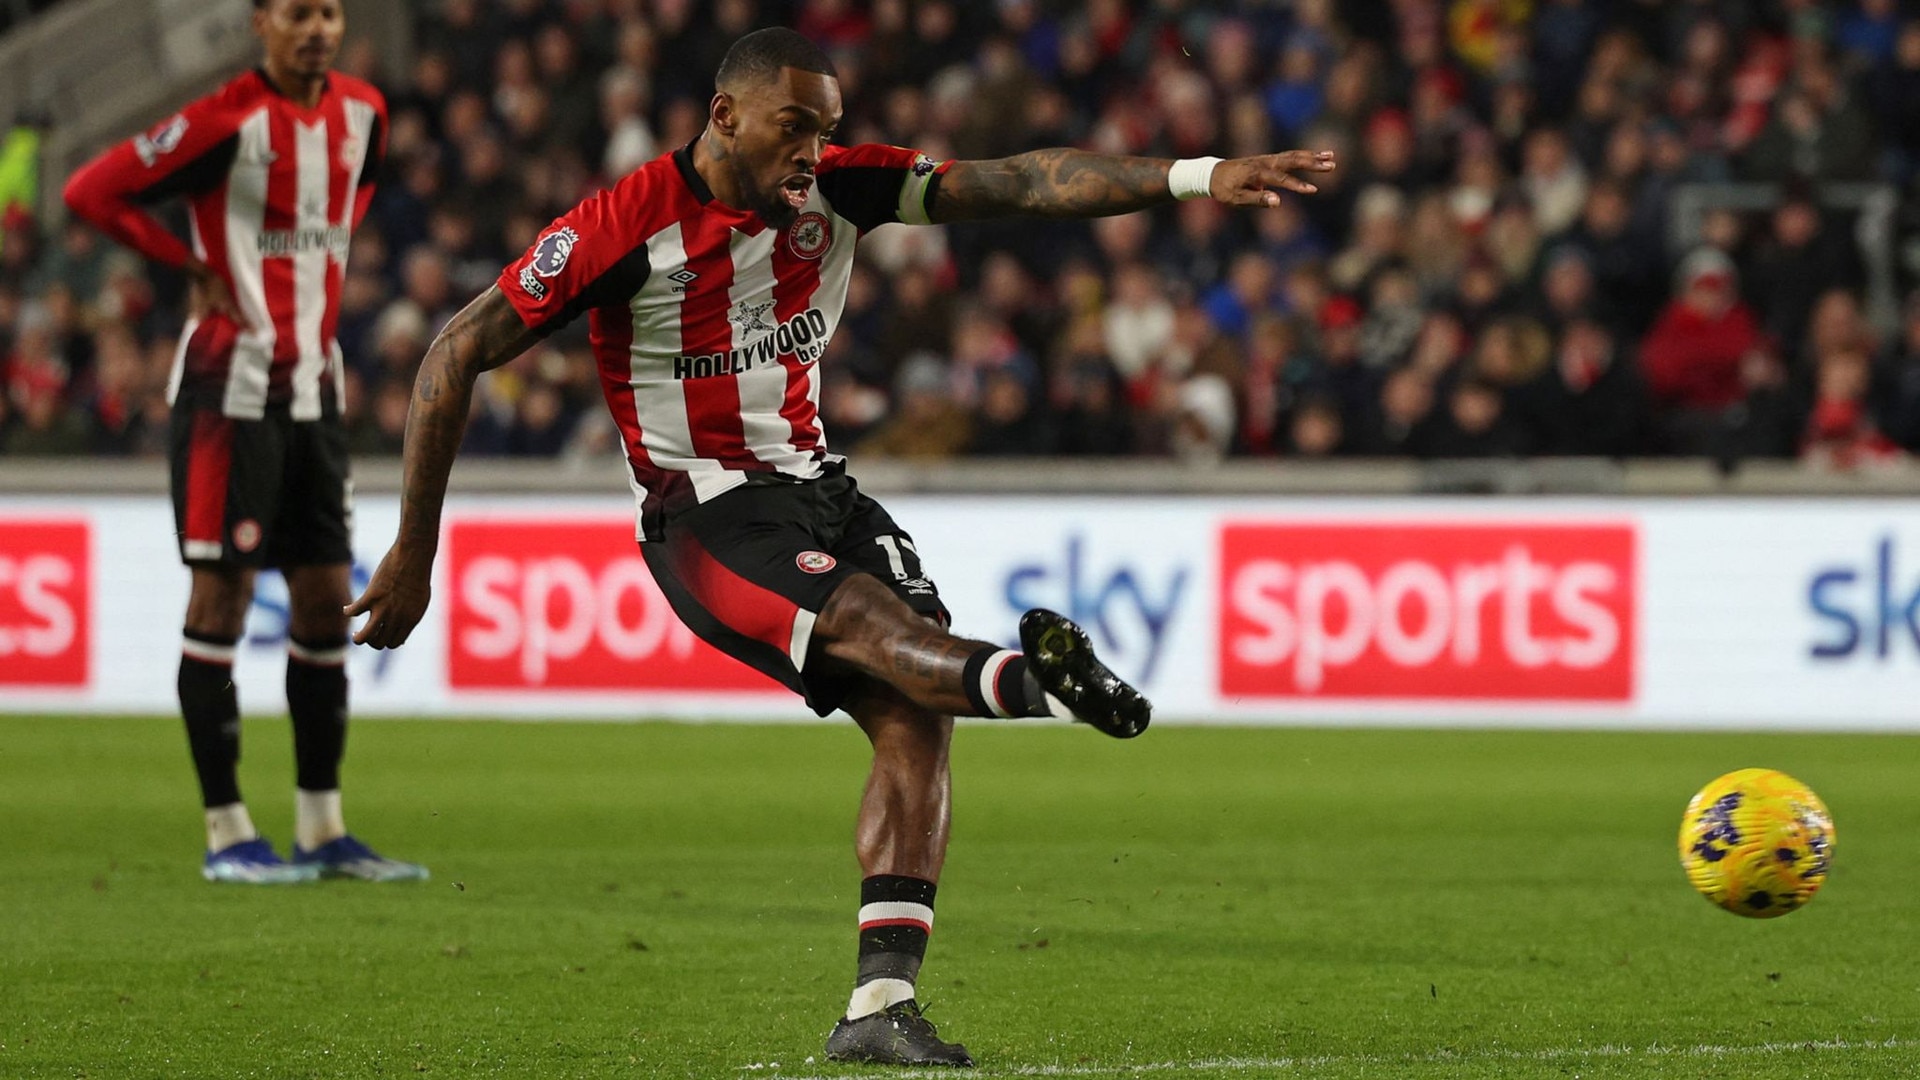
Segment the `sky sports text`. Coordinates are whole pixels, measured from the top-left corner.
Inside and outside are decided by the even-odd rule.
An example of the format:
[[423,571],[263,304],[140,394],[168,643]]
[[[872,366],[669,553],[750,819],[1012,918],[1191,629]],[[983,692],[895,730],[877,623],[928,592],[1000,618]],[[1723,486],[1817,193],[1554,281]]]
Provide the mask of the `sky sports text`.
[[1880,536],[1867,563],[1824,567],[1814,572],[1807,588],[1807,604],[1824,632],[1809,645],[1809,656],[1818,661],[1837,661],[1864,654],[1882,662],[1907,653],[1909,643],[1920,656],[1920,575],[1909,571],[1903,576],[1898,561],[1899,547],[1894,535]]
[[566,689],[613,691],[676,690],[783,691],[779,685],[699,640],[671,610],[634,542],[631,517],[572,521],[458,521],[448,527],[447,562],[450,584],[447,683],[454,690]]
[[1222,695],[1249,698],[1463,699],[1615,702],[1629,699],[1634,685],[1638,562],[1633,525],[1533,523],[1461,525],[1385,522],[1327,524],[1228,524],[1222,529],[1219,664]]
[[1159,567],[1159,574],[1126,562],[1111,565],[1097,564],[1088,554],[1085,534],[1072,531],[1057,558],[1018,563],[1006,573],[1003,594],[1013,619],[1035,607],[1053,608],[1083,626],[1093,636],[1096,647],[1116,672],[1150,690],[1190,577],[1189,568],[1180,563]]
[[0,525],[0,686],[84,687],[89,680],[90,634],[91,547],[90,525],[84,520],[10,520]]

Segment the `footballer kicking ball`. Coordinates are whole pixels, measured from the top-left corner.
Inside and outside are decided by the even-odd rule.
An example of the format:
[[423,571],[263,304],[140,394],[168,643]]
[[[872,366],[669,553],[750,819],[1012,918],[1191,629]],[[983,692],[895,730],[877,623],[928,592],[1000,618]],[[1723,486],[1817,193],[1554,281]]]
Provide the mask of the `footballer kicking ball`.
[[1835,833],[1828,809],[1811,789],[1782,771],[1752,768],[1726,773],[1699,791],[1687,804],[1678,840],[1679,856],[1692,886],[1710,901],[1740,916],[1769,919],[1787,914],[1806,904],[1824,883],[1830,869]]

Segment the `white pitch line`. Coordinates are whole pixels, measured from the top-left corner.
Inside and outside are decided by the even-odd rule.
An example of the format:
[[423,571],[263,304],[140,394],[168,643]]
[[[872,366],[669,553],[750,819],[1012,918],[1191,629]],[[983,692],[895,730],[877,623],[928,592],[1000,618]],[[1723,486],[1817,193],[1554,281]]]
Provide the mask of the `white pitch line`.
[[[1462,1063],[1477,1061],[1556,1061],[1572,1059],[1667,1058],[1715,1058],[1920,1049],[1920,1040],[1890,1038],[1870,1041],[1816,1040],[1735,1045],[1646,1046],[1642,1047],[1612,1045],[1524,1050],[1439,1051],[1398,1057],[1379,1055],[1328,1055],[1264,1058],[1229,1058],[1123,1064],[1030,1065],[968,1072],[969,1077],[1096,1077],[1209,1072],[1311,1072],[1335,1067]],[[839,1080],[835,1075],[785,1073],[779,1063],[756,1063],[736,1068],[739,1073],[766,1074],[770,1080]],[[913,1070],[914,1075],[937,1072],[947,1076],[946,1070]]]

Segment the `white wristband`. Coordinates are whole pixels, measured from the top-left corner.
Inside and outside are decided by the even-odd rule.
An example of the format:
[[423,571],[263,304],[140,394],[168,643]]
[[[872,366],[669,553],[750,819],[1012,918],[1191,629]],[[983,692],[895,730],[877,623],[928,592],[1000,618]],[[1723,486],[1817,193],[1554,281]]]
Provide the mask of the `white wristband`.
[[1168,183],[1171,195],[1179,201],[1210,196],[1210,184],[1213,171],[1223,159],[1216,157],[1177,159],[1170,168],[1168,175]]

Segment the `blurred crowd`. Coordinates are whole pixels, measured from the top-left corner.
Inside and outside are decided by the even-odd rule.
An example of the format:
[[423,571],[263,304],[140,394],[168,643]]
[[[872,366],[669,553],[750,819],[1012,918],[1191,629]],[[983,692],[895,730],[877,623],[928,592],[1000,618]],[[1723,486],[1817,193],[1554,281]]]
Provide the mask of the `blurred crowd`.
[[[841,141],[913,145],[939,157],[983,158],[1061,144],[1129,154],[1238,156],[1296,147],[1339,150],[1342,164],[1316,195],[1252,213],[1201,201],[1105,220],[880,229],[867,238],[826,368],[826,432],[840,452],[928,459],[965,455],[1381,456],[1656,455],[1803,458],[1839,468],[1870,467],[1920,447],[1920,292],[1904,305],[1907,195],[1920,173],[1920,19],[1895,0],[981,0],[440,0],[419,4],[411,70],[383,71],[372,42],[351,39],[340,66],[383,86],[392,104],[390,151],[373,212],[353,241],[339,333],[349,364],[349,420],[358,452],[398,451],[414,371],[431,336],[556,216],[591,191],[701,131],[719,57],[738,34],[776,22],[797,26],[835,56],[848,110]],[[48,232],[14,214],[0,243],[0,452],[160,453],[165,439],[164,385],[179,321],[181,285],[76,226]],[[464,452],[544,456],[615,452],[582,324],[483,380]],[[1686,184],[1764,182],[1761,201],[1706,201],[1682,220],[1673,195]],[[1892,185],[1901,213],[1863,218],[1860,184]]]

